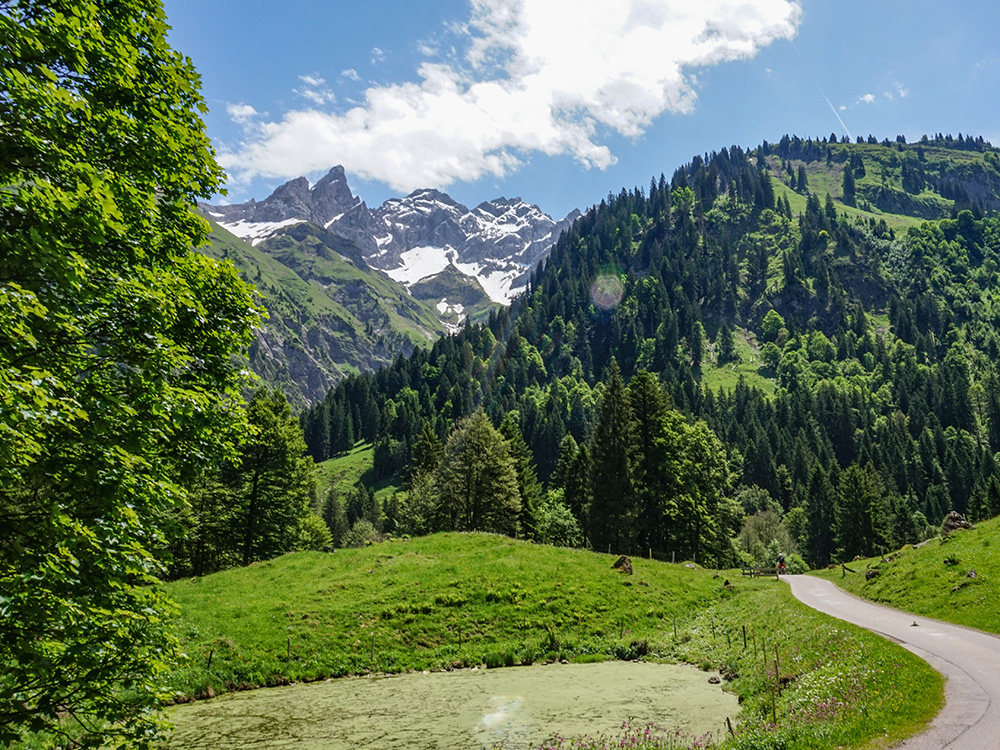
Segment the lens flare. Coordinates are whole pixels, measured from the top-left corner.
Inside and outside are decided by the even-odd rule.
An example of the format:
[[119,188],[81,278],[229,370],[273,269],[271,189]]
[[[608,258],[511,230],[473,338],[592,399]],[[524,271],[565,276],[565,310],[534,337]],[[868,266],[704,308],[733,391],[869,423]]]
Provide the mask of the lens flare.
[[590,289],[590,295],[594,304],[603,310],[609,310],[620,303],[624,294],[624,287],[618,275],[609,273],[601,273],[595,280]]

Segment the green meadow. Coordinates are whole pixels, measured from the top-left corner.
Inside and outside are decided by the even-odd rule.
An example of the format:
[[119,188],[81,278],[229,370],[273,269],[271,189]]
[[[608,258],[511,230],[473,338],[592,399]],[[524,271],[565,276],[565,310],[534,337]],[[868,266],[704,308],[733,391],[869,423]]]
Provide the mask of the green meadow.
[[[505,667],[563,660],[580,663],[613,659],[690,663],[723,680],[743,704],[731,736],[715,745],[742,748],[881,747],[915,732],[936,713],[942,698],[942,680],[924,663],[884,639],[806,609],[778,581],[742,579],[737,572],[703,570],[697,566],[633,559],[633,576],[612,568],[614,556],[533,544],[485,534],[441,534],[331,553],[298,553],[243,568],[169,584],[166,588],[181,608],[176,627],[189,659],[173,677],[172,691],[178,701],[232,691],[351,675]],[[645,748],[688,747],[701,740],[687,738],[682,745],[670,729],[625,726],[621,736],[593,740],[595,749],[626,741]]]

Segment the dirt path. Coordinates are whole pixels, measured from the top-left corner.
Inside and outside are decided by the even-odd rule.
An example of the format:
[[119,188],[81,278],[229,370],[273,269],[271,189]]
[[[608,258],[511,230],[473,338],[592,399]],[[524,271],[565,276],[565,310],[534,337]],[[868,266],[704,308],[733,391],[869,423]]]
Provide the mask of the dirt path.
[[1000,639],[981,632],[902,612],[856,598],[827,581],[804,575],[784,577],[797,599],[817,610],[876,632],[895,641],[927,661],[947,678],[946,705],[926,732],[899,745],[907,750],[981,750],[1000,747]]

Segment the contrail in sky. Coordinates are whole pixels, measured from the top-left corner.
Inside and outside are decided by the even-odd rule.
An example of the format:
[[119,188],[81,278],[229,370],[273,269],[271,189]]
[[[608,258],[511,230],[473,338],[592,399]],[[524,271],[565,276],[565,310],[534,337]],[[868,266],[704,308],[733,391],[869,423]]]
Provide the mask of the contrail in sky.
[[834,106],[823,90],[821,86],[816,82],[817,87],[821,93],[845,132],[851,140],[853,140],[853,136],[843,120]]
[[[852,141],[853,136],[849,129],[829,98],[825,93],[815,76],[812,76],[815,84],[841,126],[843,130]],[[804,63],[806,62],[792,39],[789,39],[789,42],[797,54]]]

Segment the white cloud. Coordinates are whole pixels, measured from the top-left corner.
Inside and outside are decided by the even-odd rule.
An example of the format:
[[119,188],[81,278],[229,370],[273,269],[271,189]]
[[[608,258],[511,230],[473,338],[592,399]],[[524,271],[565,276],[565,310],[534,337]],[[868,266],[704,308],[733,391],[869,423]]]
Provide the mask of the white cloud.
[[[288,112],[278,121],[255,124],[240,147],[219,157],[237,179],[256,176],[291,177],[343,164],[356,173],[405,191],[424,186],[443,187],[457,180],[473,180],[485,175],[501,176],[517,168],[530,154],[570,155],[585,166],[605,168],[616,160],[601,136],[613,133],[636,138],[662,113],[690,113],[697,99],[694,75],[697,68],[753,57],[763,46],[795,35],[802,11],[795,0],[638,0],[470,0],[473,14],[460,31],[466,50],[460,64],[424,61],[417,70],[418,81],[368,88],[360,105],[335,113],[319,107]],[[378,48],[372,50],[373,63],[385,58]]]
[[382,49],[378,47],[374,47],[371,51],[371,61],[372,65],[376,65],[381,62],[385,60],[385,54]]
[[870,104],[874,103],[876,98],[874,94],[871,93],[867,93],[858,98],[858,103]]
[[303,75],[298,78],[303,82],[304,87],[299,89],[295,89],[296,94],[317,106],[331,105],[336,103],[336,97],[326,84],[324,79],[320,77],[312,75]]
[[226,106],[227,115],[235,122],[241,124],[247,123],[259,114],[253,106],[243,103],[228,103]]
[[357,82],[361,80],[361,76],[359,74],[356,69],[344,69],[340,74],[341,77]]

